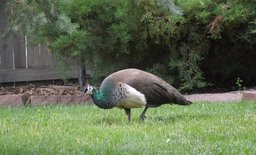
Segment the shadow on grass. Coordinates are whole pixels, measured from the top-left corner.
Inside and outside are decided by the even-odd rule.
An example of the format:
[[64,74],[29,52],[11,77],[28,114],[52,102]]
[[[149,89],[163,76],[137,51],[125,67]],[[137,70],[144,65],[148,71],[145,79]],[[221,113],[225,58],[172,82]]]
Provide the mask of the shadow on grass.
[[111,117],[112,116],[101,118],[99,118],[94,121],[96,124],[113,125],[125,125],[130,124],[137,123],[141,124],[154,123],[164,123],[168,124],[170,123],[172,124],[180,122],[195,120],[203,120],[211,118],[213,116],[206,114],[191,114],[187,115],[183,114],[185,115],[176,115],[164,116],[148,117],[144,122],[138,118],[134,117],[134,119],[133,117],[130,123],[129,123],[127,119],[123,118]]
[[212,117],[210,116],[212,115],[204,114],[197,114],[193,115],[191,114],[187,115],[183,114],[185,115],[178,115],[162,116],[150,117],[149,120],[152,121],[157,122],[172,123],[182,122],[184,121],[199,120],[203,119],[204,120]]
[[107,126],[116,125],[122,125],[129,124],[128,120],[127,120],[123,118],[119,119],[121,118],[115,117],[117,118],[113,117],[111,117],[105,116],[107,117],[95,119],[94,123],[96,124],[109,125]]

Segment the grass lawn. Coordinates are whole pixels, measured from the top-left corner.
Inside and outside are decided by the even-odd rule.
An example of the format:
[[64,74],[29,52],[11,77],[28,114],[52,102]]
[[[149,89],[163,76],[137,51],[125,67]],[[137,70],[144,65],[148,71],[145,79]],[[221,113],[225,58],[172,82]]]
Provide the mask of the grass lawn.
[[102,154],[194,154],[256,154],[256,103],[241,102],[239,103],[218,103],[214,104],[204,103],[198,103],[188,106],[175,106],[165,105],[161,107],[153,109],[149,109],[147,113],[148,117],[144,123],[139,120],[139,116],[143,109],[136,109],[132,110],[132,119],[131,123],[127,123],[126,115],[120,109],[102,110],[94,106],[46,106],[24,107],[0,107],[0,154]]

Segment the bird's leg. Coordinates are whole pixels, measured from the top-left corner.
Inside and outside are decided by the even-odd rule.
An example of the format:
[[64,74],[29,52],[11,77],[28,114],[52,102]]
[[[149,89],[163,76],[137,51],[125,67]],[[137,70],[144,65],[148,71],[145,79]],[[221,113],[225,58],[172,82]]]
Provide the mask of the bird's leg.
[[124,109],[126,114],[128,118],[128,122],[130,122],[131,118],[131,109]]
[[148,107],[147,105],[140,116],[141,120],[144,121],[146,117],[145,114],[148,109]]

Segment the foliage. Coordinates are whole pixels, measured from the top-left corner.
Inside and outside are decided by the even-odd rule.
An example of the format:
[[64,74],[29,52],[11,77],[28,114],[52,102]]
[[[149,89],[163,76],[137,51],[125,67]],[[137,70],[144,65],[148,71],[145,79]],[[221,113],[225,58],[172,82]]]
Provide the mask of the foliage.
[[144,123],[139,120],[139,116],[143,109],[134,109],[132,112],[132,121],[128,124],[124,112],[117,108],[110,110],[102,110],[94,106],[60,106],[60,105],[25,107],[0,107],[0,154],[242,154],[255,154],[256,140],[255,134],[256,122],[256,104],[244,102],[234,103],[217,104],[200,103],[185,107],[181,106],[173,106],[167,105],[157,108],[150,109],[147,114],[148,117]]
[[247,1],[228,0],[224,1],[200,0],[176,0],[172,1],[168,0],[104,0],[55,0],[51,1],[33,0],[25,0],[21,1],[11,0],[9,4],[12,14],[10,21],[11,26],[13,30],[24,32],[31,37],[33,41],[46,43],[55,55],[64,60],[63,57],[73,57],[93,70],[95,76],[105,76],[111,72],[123,68],[134,67],[150,71],[162,77],[169,82],[183,90],[188,90],[205,87],[210,83],[228,86],[233,84],[235,77],[240,77],[244,80],[244,84],[255,84],[256,73],[251,66],[255,66],[256,52],[255,54],[256,36],[256,19],[255,21],[256,7],[253,1]]
[[236,86],[237,86],[239,90],[241,90],[243,82],[242,78],[241,80],[240,77],[238,77],[236,81]]
[[229,0],[224,3],[214,3],[214,8],[211,9],[213,13],[222,17],[221,21],[214,23],[214,19],[211,26],[216,25],[216,31],[211,33],[209,36],[210,42],[208,53],[205,59],[202,63],[202,69],[205,74],[205,77],[210,81],[219,85],[223,85],[227,87],[232,87],[234,81],[239,77],[244,80],[244,85],[254,85],[256,76],[252,66],[256,66],[256,58],[255,47],[256,35],[252,33],[255,28],[253,25],[253,21],[255,20],[255,11],[256,7],[252,1],[241,1]]

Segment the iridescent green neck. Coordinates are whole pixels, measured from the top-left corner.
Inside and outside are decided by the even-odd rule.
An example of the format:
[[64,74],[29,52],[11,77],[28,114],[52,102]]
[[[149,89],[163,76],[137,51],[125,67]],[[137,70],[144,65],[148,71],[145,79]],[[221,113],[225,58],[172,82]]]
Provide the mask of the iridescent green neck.
[[94,102],[99,108],[108,109],[112,108],[112,105],[110,108],[110,103],[109,103],[107,98],[109,98],[105,95],[107,94],[103,92],[105,91],[98,90],[95,88],[94,87],[92,98]]
[[104,99],[104,95],[102,91],[98,90],[95,88],[93,90],[93,96],[92,96],[94,100],[94,101],[98,103],[98,102],[102,102]]

